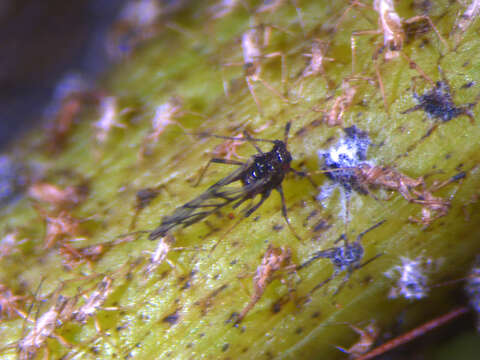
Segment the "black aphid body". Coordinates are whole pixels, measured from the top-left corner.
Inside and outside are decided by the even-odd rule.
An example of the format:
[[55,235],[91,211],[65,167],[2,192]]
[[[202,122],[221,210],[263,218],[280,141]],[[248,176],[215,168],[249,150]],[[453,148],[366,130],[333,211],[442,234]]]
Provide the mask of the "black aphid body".
[[461,115],[468,115],[472,120],[473,116],[469,110],[474,104],[467,104],[463,106],[457,107],[453,101],[450,88],[445,81],[437,81],[435,87],[421,95],[414,93],[414,97],[418,103],[416,106],[403,112],[403,114],[423,109],[428,117],[438,119],[443,122],[447,122]]
[[[240,166],[235,171],[211,186],[203,193],[191,201],[176,209],[171,216],[165,216],[158,227],[150,233],[149,238],[153,240],[166,235],[169,230],[179,225],[186,227],[200,221],[228,204],[233,203],[233,208],[236,208],[246,201],[260,195],[260,201],[244,211],[244,216],[247,217],[257,210],[269,196],[272,190],[277,190],[281,196],[282,204],[282,213],[287,223],[294,233],[298,237],[291,227],[286,212],[286,208],[281,184],[288,172],[295,171],[291,167],[292,156],[288,150],[286,142],[290,124],[286,125],[285,132],[285,141],[278,140],[274,141],[250,138],[246,133],[246,140],[253,144],[258,152],[244,163],[221,159],[213,159],[209,162],[213,162]],[[255,145],[255,141],[261,141],[273,143],[273,147],[271,151],[264,153]],[[227,186],[236,182],[241,182],[242,186],[234,188]]]
[[341,139],[327,151],[318,151],[318,156],[324,159],[324,165],[320,168],[323,170],[333,170],[331,171],[326,171],[325,175],[333,181],[340,184],[349,194],[353,189],[365,195],[366,191],[358,185],[358,180],[355,174],[355,169],[360,165],[366,161],[368,148],[371,143],[367,132],[360,130],[356,126],[352,126],[344,129],[345,137]]
[[327,257],[330,258],[336,269],[335,271],[339,272],[353,267],[354,268],[358,267],[362,258],[363,258],[364,250],[362,246],[358,241],[353,243],[345,244],[345,246],[335,248],[331,255]]
[[284,142],[279,140],[275,140],[273,149],[269,152],[262,154],[258,154],[254,156],[252,165],[246,169],[244,175],[241,180],[244,185],[251,185],[261,181],[265,182],[263,187],[256,189],[256,193],[250,195],[252,196],[273,190],[281,184],[285,176],[290,170],[290,164],[293,159]]

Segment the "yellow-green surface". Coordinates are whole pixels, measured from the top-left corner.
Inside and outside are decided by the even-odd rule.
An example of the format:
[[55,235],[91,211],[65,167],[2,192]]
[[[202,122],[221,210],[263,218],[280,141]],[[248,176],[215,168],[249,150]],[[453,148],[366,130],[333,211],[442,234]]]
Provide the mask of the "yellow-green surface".
[[[384,218],[388,222],[363,238],[367,259],[382,252],[382,257],[354,273],[340,294],[333,296],[343,274],[301,302],[313,287],[333,273],[331,262],[322,259],[294,275],[297,302],[289,301],[287,286],[275,280],[237,329],[229,319],[249,302],[252,287],[251,278],[269,244],[291,247],[295,264],[303,263],[316,251],[330,247],[344,230],[339,192],[335,192],[325,209],[314,199],[318,192],[305,180],[289,174],[283,184],[291,223],[304,240],[300,243],[284,225],[279,197],[275,192],[256,213],[225,235],[240,216],[240,211],[228,209],[237,219],[213,216],[205,222],[175,232],[176,245],[187,249],[168,254],[177,267],[162,264],[149,278],[143,274],[149,254],[157,245],[143,236],[132,242],[115,246],[89,269],[85,264],[67,273],[55,249],[43,250],[44,224],[26,197],[2,209],[0,223],[4,231],[18,228],[24,241],[19,253],[1,258],[0,280],[17,290],[21,284],[33,294],[44,277],[38,298],[52,293],[63,279],[80,279],[68,283],[63,293],[69,295],[97,284],[98,280],[80,280],[83,273],[114,273],[116,269],[141,257],[146,259],[132,270],[132,276],[116,278],[105,306],[119,306],[117,311],[98,311],[97,316],[104,335],[96,333],[93,318],[84,326],[69,322],[56,330],[74,345],[69,350],[50,338],[47,345],[53,358],[66,354],[78,358],[198,359],[345,358],[333,345],[348,347],[356,340],[353,331],[341,322],[356,324],[373,320],[384,330],[396,323],[399,313],[405,314],[405,330],[454,306],[454,300],[448,297],[449,288],[434,289],[426,299],[414,302],[386,298],[394,282],[383,274],[400,263],[400,256],[429,258],[435,263],[427,273],[431,284],[463,275],[480,247],[477,234],[478,204],[474,201],[480,180],[478,170],[480,128],[463,115],[439,126],[437,130],[406,157],[399,157],[424,134],[433,122],[421,110],[404,115],[400,113],[416,104],[412,94],[412,77],[419,76],[401,56],[386,63],[379,60],[389,110],[386,114],[371,57],[383,40],[381,36],[358,36],[356,74],[373,79],[372,84],[359,80],[356,98],[344,117],[344,126],[354,125],[368,132],[373,143],[384,145],[369,148],[369,159],[379,164],[389,165],[414,178],[436,171],[435,179],[444,180],[463,170],[468,174],[463,182],[450,185],[438,193],[453,200],[449,214],[425,229],[408,221],[409,216],[420,217],[420,205],[409,204],[398,193],[379,202],[370,196],[352,195],[350,238]],[[49,183],[69,182],[58,173],[68,169],[89,182],[89,197],[71,212],[76,218],[92,218],[83,224],[89,234],[81,246],[110,241],[126,231],[134,213],[136,191],[165,184],[166,188],[139,216],[136,229],[153,230],[163,217],[233,170],[230,166],[212,165],[199,187],[191,186],[222,139],[192,139],[175,126],[168,127],[143,161],[137,160],[141,143],[150,130],[154,108],[176,95],[184,99],[183,110],[201,113],[205,118],[186,113],[176,118],[186,129],[234,136],[237,128],[247,123],[250,130],[263,129],[254,136],[281,140],[286,122],[293,122],[288,145],[294,159],[292,166],[314,172],[320,168],[316,150],[329,148],[329,139],[342,137],[342,129],[310,124],[323,116],[314,107],[329,109],[327,85],[322,75],[304,80],[302,98],[298,98],[296,80],[307,63],[303,54],[310,51],[312,39],[319,38],[331,44],[327,56],[336,60],[325,64],[327,76],[335,83],[334,95],[341,94],[341,80],[351,74],[350,36],[353,31],[377,29],[377,14],[369,8],[351,11],[336,33],[331,30],[348,2],[304,1],[300,3],[305,24],[304,36],[294,8],[288,3],[273,13],[258,15],[258,21],[286,29],[289,33],[273,30],[272,40],[265,53],[281,51],[287,55],[289,104],[282,101],[258,83],[254,86],[264,112],[261,117],[245,83],[242,68],[226,68],[222,79],[221,63],[242,61],[239,37],[251,25],[249,13],[241,6],[223,19],[210,20],[205,9],[196,3],[172,20],[185,30],[182,34],[166,28],[111,71],[103,83],[109,94],[120,97],[122,106],[136,105],[136,117],[121,117],[127,128],[112,130],[106,144],[96,145],[93,123],[98,116],[94,110],[83,114],[64,150],[54,157],[41,151],[45,137],[38,130],[14,144],[19,161],[47,168]],[[411,38],[403,50],[434,80],[442,80],[437,68],[438,60],[453,90],[456,105],[473,102],[478,92],[479,63],[478,22],[472,24],[456,51],[449,34],[462,9],[458,4],[440,1],[431,3],[429,14],[451,47],[446,50],[432,31]],[[22,335],[23,319],[1,320],[0,337],[2,345],[14,344]],[[263,78],[274,87],[281,90],[279,58],[263,61]],[[409,1],[396,8],[402,17],[409,18],[422,12]],[[255,153],[250,144],[239,147],[239,153],[246,158]],[[324,219],[329,228],[314,234],[313,225]],[[2,357],[16,358],[17,349],[5,349]],[[222,80],[230,82],[230,95],[225,97]],[[313,175],[321,186],[330,181],[322,175]],[[53,304],[46,300],[40,307],[40,315]],[[179,315],[177,321],[164,321],[171,314]],[[284,302],[275,312],[272,307],[282,298]],[[421,81],[420,93],[431,86]],[[221,239],[221,244],[211,253],[210,248]],[[472,80],[475,86],[461,88]],[[382,199],[389,193],[375,193]],[[318,214],[306,220],[315,209]]]

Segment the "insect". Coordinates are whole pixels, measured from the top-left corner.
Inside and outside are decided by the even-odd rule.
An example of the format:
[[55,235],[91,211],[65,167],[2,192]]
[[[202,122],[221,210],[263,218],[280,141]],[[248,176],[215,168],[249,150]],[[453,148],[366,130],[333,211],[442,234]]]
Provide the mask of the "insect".
[[[263,54],[263,49],[268,45],[272,26],[256,26],[244,32],[241,39],[241,44],[243,56],[243,63],[226,63],[222,66],[243,66],[245,70],[245,79],[249,90],[252,96],[260,114],[263,113],[260,102],[256,96],[253,84],[258,81],[262,83],[268,90],[287,103],[289,101],[270,84],[260,77],[261,71],[261,60],[270,58],[279,57],[281,58],[282,75],[282,84],[285,84],[286,80],[286,70],[285,55],[281,52],[275,52],[267,54]],[[226,95],[228,96],[228,87],[224,80],[224,87]]]
[[[85,297],[85,302],[78,309],[73,312],[73,319],[81,323],[85,323],[89,317],[93,316],[97,311],[97,310],[101,308],[109,294],[113,291],[112,286],[113,280],[110,276],[105,276],[98,285],[96,290],[95,290],[87,297]],[[95,324],[97,331],[100,331],[100,326],[96,320]],[[102,308],[103,310],[107,309],[113,309],[117,310],[117,308]]]
[[45,249],[51,248],[58,242],[56,241],[63,239],[76,240],[85,239],[82,237],[78,238],[75,236],[81,235],[82,231],[80,227],[82,220],[81,220],[70,215],[66,210],[62,210],[58,213],[54,212],[48,212],[39,206],[34,204],[35,209],[46,222],[46,226],[44,244]]
[[158,243],[156,250],[152,253],[148,264],[145,269],[145,273],[147,276],[154,272],[163,262],[167,262],[169,266],[173,269],[175,268],[174,263],[167,258],[169,252],[173,250],[174,251],[184,250],[187,248],[181,247],[172,248],[172,246],[175,242],[175,238],[171,234],[167,234],[164,238],[163,236]]
[[36,201],[45,202],[51,204],[56,208],[60,209],[64,207],[72,207],[78,204],[84,200],[87,194],[87,188],[84,186],[69,186],[62,188],[56,185],[46,182],[37,182],[28,187],[28,195]]
[[[178,226],[187,227],[200,221],[229,204],[233,203],[233,208],[237,208],[243,203],[260,195],[260,200],[252,206],[244,210],[244,217],[248,217],[257,210],[270,195],[273,189],[280,194],[282,205],[282,214],[287,224],[298,239],[299,237],[289,222],[282,185],[285,175],[291,172],[301,176],[306,176],[305,174],[296,170],[291,167],[292,156],[287,148],[287,141],[291,123],[287,123],[285,128],[284,141],[278,140],[269,140],[252,138],[245,131],[244,135],[247,141],[255,147],[258,153],[250,158],[245,162],[214,158],[210,160],[200,176],[198,183],[211,163],[217,163],[238,166],[237,170],[214,184],[196,198],[177,208],[172,215],[165,216],[158,227],[150,233],[149,238],[153,240],[165,236],[170,229]],[[264,152],[257,146],[255,142],[265,142],[273,144],[273,148],[268,152]],[[241,182],[241,187],[228,187],[229,184]],[[217,136],[224,139],[235,139],[230,137]]]
[[346,274],[342,281],[341,285],[337,289],[334,294],[337,294],[343,287],[354,271],[368,264],[378,258],[381,254],[377,255],[363,263],[361,263],[364,253],[364,249],[360,241],[364,235],[383,224],[387,220],[383,220],[372,226],[358,235],[355,242],[350,243],[345,233],[343,234],[335,241],[335,244],[343,240],[343,246],[336,246],[329,249],[317,251],[314,256],[299,266],[298,270],[303,269],[319,258],[325,258],[330,259],[334,267],[334,274],[318,285],[317,284],[310,293],[312,293],[325,284],[337,276],[341,272],[346,271]]
[[239,324],[248,313],[261,298],[266,288],[275,278],[276,273],[279,271],[295,270],[296,265],[291,263],[291,250],[285,247],[277,248],[269,245],[263,257],[261,264],[257,269],[253,279],[253,285],[254,289],[250,301],[247,305],[241,312],[236,320],[235,324]]
[[475,19],[480,13],[480,0],[472,0],[470,4],[461,16],[457,20],[453,29],[455,42],[457,48],[460,41],[460,37],[470,26]]
[[344,114],[352,104],[355,96],[357,92],[357,86],[351,84],[352,79],[348,80],[343,80],[341,87],[341,94],[335,97],[332,105],[328,111],[324,110],[318,110],[314,108],[313,111],[320,111],[326,113],[323,120],[327,125],[331,127],[340,125],[341,127],[343,124],[343,118]]
[[57,85],[54,91],[52,103],[47,107],[46,114],[47,118],[53,118],[53,121],[48,124],[48,140],[46,145],[48,152],[55,153],[63,148],[68,139],[74,124],[75,117],[80,113],[85,105],[97,105],[104,96],[101,91],[97,89],[83,75],[72,73],[74,74],[67,74]]
[[84,263],[91,267],[93,262],[98,260],[109,250],[115,246],[124,243],[129,242],[134,240],[133,234],[125,234],[127,235],[122,235],[116,240],[80,247],[76,247],[64,242],[59,245],[58,252],[62,258],[63,265],[70,270]]
[[[374,64],[380,90],[383,100],[385,108],[388,111],[383,82],[376,60],[379,54],[385,49],[384,57],[387,61],[397,57],[400,53],[408,62],[410,67],[415,68],[419,74],[431,82],[431,80],[419,66],[402,51],[404,43],[407,37],[407,32],[405,28],[414,23],[422,22],[426,21],[435,32],[444,45],[448,50],[448,44],[435,26],[430,18],[426,15],[421,15],[406,19],[401,18],[395,9],[394,0],[374,0],[373,4],[373,8],[378,14],[378,18],[379,24],[378,29],[374,30],[357,31],[352,33],[351,38],[352,64],[352,73],[355,73],[356,45],[356,37],[364,35],[376,35],[383,34],[383,44],[373,56]],[[354,6],[364,8],[368,6],[358,1],[354,1],[344,12],[336,26],[337,28],[347,12]]]
[[368,352],[378,337],[380,332],[378,327],[372,322],[363,329],[359,327],[349,324],[350,328],[356,332],[360,337],[357,342],[353,344],[350,348],[346,349],[339,346],[336,346],[337,349],[345,353],[350,355],[351,358],[355,359],[364,354]]
[[[35,321],[31,320],[27,317],[27,320],[34,322],[33,328],[24,336],[19,341],[17,346],[19,351],[19,360],[28,360],[34,358],[38,350],[45,346],[48,338],[55,338],[63,345],[67,347],[71,347],[71,344],[61,336],[55,333],[55,330],[62,325],[65,321],[70,319],[76,302],[76,297],[70,298],[60,295],[56,296],[55,304],[37,319]],[[48,348],[46,348],[45,352],[48,356]]]
[[195,112],[187,111],[182,109],[183,103],[182,99],[178,97],[171,97],[170,99],[156,108],[154,117],[152,119],[152,132],[146,137],[142,143],[139,154],[139,158],[142,159],[148,151],[151,144],[158,142],[159,137],[165,130],[168,125],[176,125],[186,132],[186,130],[179,122],[173,119],[186,114],[190,114],[204,118],[204,116]]
[[[472,124],[474,121],[474,117],[470,110],[475,104],[467,104],[457,107],[453,101],[449,85],[446,81],[437,81],[434,87],[430,90],[419,96],[414,90],[413,97],[419,103],[413,107],[402,112],[402,114],[406,114],[423,109],[429,118],[437,119],[444,123],[449,121],[461,115],[465,115],[469,117]],[[431,133],[432,130],[428,131]]]
[[109,134],[114,127],[121,128],[126,128],[126,126],[118,121],[119,116],[131,111],[130,107],[122,110],[123,111],[118,111],[118,101],[117,97],[113,96],[106,96],[101,99],[99,106],[100,110],[100,119],[92,125],[96,128],[96,134],[95,136],[96,140],[99,144],[103,144],[107,139]]
[[334,59],[325,56],[328,49],[327,44],[315,38],[312,42],[311,53],[305,54],[303,55],[311,59],[310,60],[309,64],[305,67],[296,83],[300,83],[298,93],[300,98],[302,93],[303,87],[303,80],[307,78],[319,75],[323,76],[326,82],[328,88],[331,86],[330,80],[327,77],[325,73],[324,64],[325,61],[334,61]]
[[0,320],[6,318],[12,318],[15,314],[22,317],[27,317],[23,310],[20,309],[20,303],[28,298],[25,296],[16,295],[5,285],[0,283]]

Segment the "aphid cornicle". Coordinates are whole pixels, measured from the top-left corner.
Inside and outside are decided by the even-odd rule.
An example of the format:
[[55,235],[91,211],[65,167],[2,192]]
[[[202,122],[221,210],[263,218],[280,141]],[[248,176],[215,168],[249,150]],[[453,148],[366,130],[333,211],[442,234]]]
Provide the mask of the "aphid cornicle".
[[[245,140],[251,143],[259,152],[244,162],[222,159],[211,159],[203,171],[202,176],[210,163],[219,163],[239,166],[239,168],[210,187],[196,198],[177,208],[172,215],[163,217],[159,226],[149,234],[149,238],[153,240],[166,235],[169,230],[179,225],[186,227],[200,221],[227,205],[233,202],[233,208],[237,208],[246,201],[260,195],[260,200],[249,208],[244,211],[244,216],[247,217],[257,210],[269,196],[272,190],[277,190],[280,195],[282,203],[282,214],[287,224],[298,239],[299,237],[291,226],[288,218],[282,186],[282,181],[287,173],[293,172],[304,177],[304,174],[295,170],[291,166],[292,157],[287,148],[287,139],[291,123],[287,123],[285,130],[285,140],[276,140],[254,139],[245,132]],[[257,146],[255,142],[268,142],[273,144],[272,150],[265,153]],[[240,182],[242,186],[237,188],[226,187],[234,182]],[[228,137],[216,136],[221,138],[234,139]]]

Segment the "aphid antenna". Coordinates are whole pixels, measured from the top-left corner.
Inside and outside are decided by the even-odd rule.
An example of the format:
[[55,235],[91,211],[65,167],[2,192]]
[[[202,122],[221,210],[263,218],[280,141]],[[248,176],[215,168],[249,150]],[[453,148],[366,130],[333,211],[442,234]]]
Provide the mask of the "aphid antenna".
[[261,142],[274,143],[275,141],[274,140],[264,139],[260,139],[251,137],[245,130],[243,133],[248,135],[248,138],[232,137],[213,134],[209,134],[204,132],[199,133],[195,133],[185,132],[187,134],[200,137],[213,137],[228,140],[244,141]]

